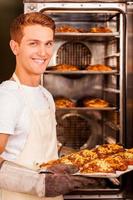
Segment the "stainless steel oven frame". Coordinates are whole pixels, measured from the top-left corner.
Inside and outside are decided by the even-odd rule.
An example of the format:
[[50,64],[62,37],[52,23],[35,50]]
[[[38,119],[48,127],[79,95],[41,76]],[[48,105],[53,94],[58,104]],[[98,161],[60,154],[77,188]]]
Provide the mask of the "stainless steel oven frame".
[[[66,0],[62,1],[58,0],[24,0],[24,13],[36,11],[37,12],[55,13],[58,12],[59,14],[64,13],[92,13],[96,12],[99,13],[116,12],[120,13],[119,24],[119,36],[116,36],[116,38],[119,37],[119,46],[120,50],[119,55],[119,89],[120,93],[119,101],[120,123],[120,133],[119,142],[123,144],[128,148],[133,147],[133,93],[132,95],[133,87],[133,61],[132,57],[133,47],[133,1],[120,0],[106,1],[108,0],[99,1],[101,0],[96,1],[92,0],[74,0],[76,1]],[[118,190],[117,188],[102,190],[104,189],[98,189],[78,190],[64,197],[66,199],[88,199],[94,200],[98,199],[107,200],[113,199],[132,200],[133,198],[133,190],[132,192],[133,184],[133,173],[131,173],[123,176],[120,180],[122,184]],[[50,64],[55,66],[56,62],[56,58],[57,48],[54,53],[53,58]],[[44,77],[42,77],[42,84],[44,84]],[[58,43],[57,46],[59,48],[61,44]]]

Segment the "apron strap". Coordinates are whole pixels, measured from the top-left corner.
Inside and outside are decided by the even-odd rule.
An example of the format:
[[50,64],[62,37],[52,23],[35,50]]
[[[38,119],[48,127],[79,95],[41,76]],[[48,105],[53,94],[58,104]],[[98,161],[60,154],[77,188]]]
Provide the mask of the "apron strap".
[[21,85],[20,81],[15,73],[14,72],[12,76],[13,78],[16,82],[21,89]]
[[[31,109],[32,110],[33,109],[30,102],[29,103],[29,99],[27,95],[23,92],[22,88],[22,84],[21,84],[19,79],[15,73],[14,72],[12,76],[13,80],[15,80],[18,86],[21,90],[23,93],[24,99],[26,104],[28,104],[28,105]],[[43,94],[48,103],[51,114],[52,114],[54,110],[52,106],[52,102],[51,102],[49,97],[46,92],[44,94],[44,92],[40,86],[39,87]]]

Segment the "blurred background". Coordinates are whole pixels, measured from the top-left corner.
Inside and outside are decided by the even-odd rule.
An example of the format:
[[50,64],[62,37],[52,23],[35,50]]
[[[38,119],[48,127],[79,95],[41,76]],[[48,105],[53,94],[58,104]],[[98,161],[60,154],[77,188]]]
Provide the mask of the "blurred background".
[[9,46],[9,42],[10,38],[9,31],[10,24],[13,19],[14,18],[19,14],[23,12],[23,0],[0,0],[0,82],[9,78],[13,72],[14,71],[15,63],[15,58],[12,53]]

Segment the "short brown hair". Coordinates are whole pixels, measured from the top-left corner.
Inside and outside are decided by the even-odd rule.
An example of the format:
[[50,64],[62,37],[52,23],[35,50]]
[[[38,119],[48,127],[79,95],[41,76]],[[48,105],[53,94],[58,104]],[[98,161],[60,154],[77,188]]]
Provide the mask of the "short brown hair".
[[17,17],[15,18],[11,24],[10,29],[10,35],[11,39],[15,40],[16,42],[20,42],[23,36],[23,28],[27,26],[34,25],[38,24],[42,26],[51,28],[53,31],[54,33],[55,31],[55,23],[53,19],[47,15],[43,13],[39,12],[30,12],[32,13],[21,14]]

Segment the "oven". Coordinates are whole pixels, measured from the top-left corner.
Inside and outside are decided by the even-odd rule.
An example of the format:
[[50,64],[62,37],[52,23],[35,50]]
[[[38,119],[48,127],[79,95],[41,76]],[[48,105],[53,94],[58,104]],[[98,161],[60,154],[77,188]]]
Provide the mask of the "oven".
[[[66,97],[74,101],[77,106],[73,108],[57,108],[56,112],[57,122],[57,133],[58,139],[61,145],[59,157],[85,148],[93,148],[97,145],[107,143],[117,143],[122,144],[128,148],[133,148],[133,96],[132,94],[133,86],[132,82],[133,78],[133,62],[132,57],[133,47],[133,2],[124,0],[114,0],[110,1],[104,0],[72,0],[24,0],[24,13],[34,11],[47,13],[55,20],[57,29],[62,27],[79,30],[76,32],[56,31],[55,36],[55,45],[53,55],[48,67],[42,78],[41,83],[52,93],[54,98],[61,97]],[[96,184],[83,189],[79,189],[71,193],[64,196],[65,199],[102,199],[125,199],[129,200],[133,199],[133,173],[130,172],[118,178],[98,178]],[[87,108],[82,106],[83,98],[101,98],[109,102],[109,106],[104,108]],[[80,71],[52,71],[51,67],[61,64],[79,66]],[[111,71],[86,71],[86,66],[100,64],[113,67]],[[94,33],[89,31],[97,27],[107,27],[112,31]]]

